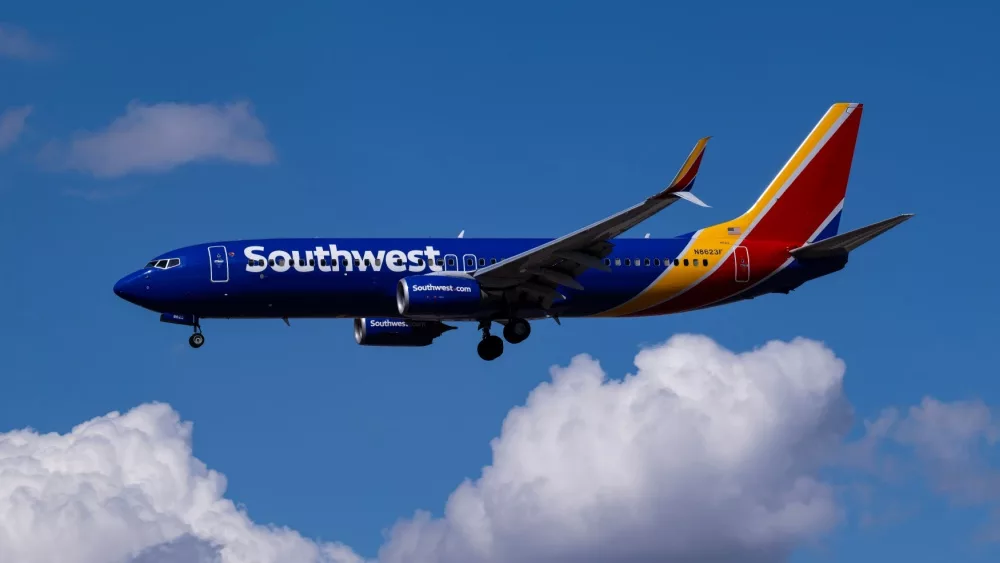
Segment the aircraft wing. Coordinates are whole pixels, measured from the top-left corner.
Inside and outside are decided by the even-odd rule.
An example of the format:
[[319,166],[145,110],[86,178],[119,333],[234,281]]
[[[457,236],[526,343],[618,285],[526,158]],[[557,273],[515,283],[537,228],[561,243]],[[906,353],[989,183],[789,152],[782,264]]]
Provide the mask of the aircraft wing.
[[609,271],[602,259],[612,252],[613,245],[610,240],[681,199],[703,206],[708,207],[691,193],[709,137],[700,139],[672,181],[664,190],[640,203],[581,229],[476,271],[474,277],[484,289],[506,289],[525,293],[541,304],[543,308],[549,308],[554,300],[564,297],[555,289],[560,285],[580,290],[584,288],[574,279],[590,268]]
[[847,254],[885,232],[911,218],[914,214],[904,214],[844,233],[813,243],[789,251],[794,256],[801,259],[822,258]]

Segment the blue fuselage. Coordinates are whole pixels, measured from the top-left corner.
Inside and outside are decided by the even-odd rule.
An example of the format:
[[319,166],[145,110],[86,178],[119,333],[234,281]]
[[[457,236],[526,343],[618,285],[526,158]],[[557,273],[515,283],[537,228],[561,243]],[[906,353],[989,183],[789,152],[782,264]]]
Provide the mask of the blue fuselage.
[[[399,317],[396,295],[400,278],[439,271],[472,274],[478,269],[542,244],[548,239],[269,239],[219,242],[186,247],[160,255],[146,266],[122,278],[115,286],[115,293],[128,301],[159,313],[175,313],[202,318],[290,318]],[[577,279],[584,290],[562,287],[557,288],[564,297],[547,310],[519,310],[524,319],[551,315],[574,317],[598,315],[619,306],[646,290],[670,268],[692,268],[692,276],[731,266],[687,259],[692,233],[665,239],[616,239],[613,253],[604,259],[611,271],[587,270]],[[786,291],[810,279],[840,269],[844,263],[785,267],[780,274],[737,296],[742,299],[773,291]],[[673,261],[684,255],[683,263]]]

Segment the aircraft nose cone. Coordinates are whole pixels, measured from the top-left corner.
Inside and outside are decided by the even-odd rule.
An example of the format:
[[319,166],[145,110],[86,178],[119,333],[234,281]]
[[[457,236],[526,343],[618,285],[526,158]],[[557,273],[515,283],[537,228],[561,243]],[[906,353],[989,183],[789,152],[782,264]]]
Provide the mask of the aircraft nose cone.
[[114,293],[121,298],[132,303],[136,303],[137,294],[134,287],[136,279],[134,274],[131,274],[122,278],[115,283],[113,289]]

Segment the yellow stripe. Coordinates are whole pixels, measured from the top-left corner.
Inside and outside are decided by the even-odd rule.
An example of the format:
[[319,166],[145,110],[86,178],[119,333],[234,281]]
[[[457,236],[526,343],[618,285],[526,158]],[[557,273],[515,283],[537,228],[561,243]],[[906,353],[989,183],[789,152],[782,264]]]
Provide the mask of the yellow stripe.
[[[724,261],[728,259],[736,242],[742,238],[753,223],[801,165],[853,103],[839,103],[832,105],[807,137],[749,210],[739,217],[729,221],[708,227],[696,233],[682,255],[677,257],[682,260],[694,258],[693,249],[698,249],[723,247],[722,257],[710,257],[710,267],[671,267],[647,288],[630,300],[617,307],[596,315],[600,317],[628,315],[660,304],[687,290],[709,274],[719,260]],[[740,235],[728,235],[729,227],[738,227]]]
[[688,173],[693,166],[697,159],[704,151],[710,137],[705,137],[698,141],[679,171],[669,185],[667,189],[674,188]]

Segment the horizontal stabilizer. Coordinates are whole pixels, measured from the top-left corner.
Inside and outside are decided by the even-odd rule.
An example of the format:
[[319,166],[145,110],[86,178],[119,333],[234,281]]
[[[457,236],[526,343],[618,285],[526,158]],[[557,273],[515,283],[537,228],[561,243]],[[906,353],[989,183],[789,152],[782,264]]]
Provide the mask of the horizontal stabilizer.
[[797,258],[821,258],[846,254],[911,218],[914,214],[903,214],[895,217],[888,219],[854,230],[831,237],[815,243],[808,244],[790,251],[791,254]]

